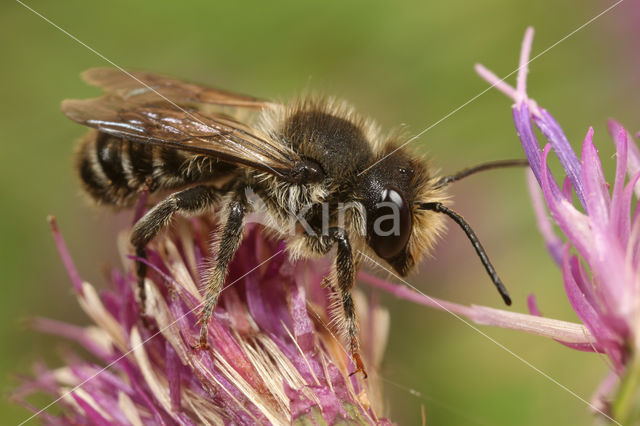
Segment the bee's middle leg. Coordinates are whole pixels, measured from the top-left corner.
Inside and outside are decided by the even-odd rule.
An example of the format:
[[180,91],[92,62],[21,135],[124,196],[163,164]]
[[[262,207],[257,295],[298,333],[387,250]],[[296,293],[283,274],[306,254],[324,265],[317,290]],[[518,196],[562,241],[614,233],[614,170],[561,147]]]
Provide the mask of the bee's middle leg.
[[208,347],[207,339],[208,333],[208,324],[221,292],[227,273],[229,263],[233,258],[242,240],[242,235],[244,227],[244,219],[249,207],[247,199],[243,191],[237,191],[228,206],[226,220],[217,236],[218,248],[215,264],[210,268],[206,287],[206,291],[204,303],[199,315],[200,333],[197,348],[203,349]]
[[[172,194],[152,208],[135,224],[131,236],[131,242],[136,251],[136,256],[142,259],[146,259],[146,245],[164,228],[168,225],[175,213],[179,213],[185,216],[199,214],[219,202],[221,190],[213,186],[199,185]],[[138,279],[138,289],[140,302],[141,316],[145,319],[146,292],[144,286],[144,281],[148,267],[144,262],[136,261],[136,272]]]

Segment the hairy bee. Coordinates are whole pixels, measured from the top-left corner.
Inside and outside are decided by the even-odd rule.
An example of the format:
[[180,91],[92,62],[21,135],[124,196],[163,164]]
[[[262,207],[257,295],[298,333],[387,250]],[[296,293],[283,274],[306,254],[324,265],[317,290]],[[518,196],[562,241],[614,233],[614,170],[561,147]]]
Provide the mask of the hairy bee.
[[[328,281],[337,305],[336,316],[347,340],[356,368],[367,377],[360,356],[355,308],[350,292],[355,283],[356,273],[365,255],[381,258],[401,276],[407,275],[423,255],[431,250],[443,226],[443,213],[456,221],[466,233],[507,305],[511,300],[472,230],[460,216],[445,206],[447,184],[477,171],[497,167],[523,164],[521,160],[487,163],[444,178],[436,175],[423,161],[404,150],[400,137],[383,136],[373,122],[358,115],[349,105],[334,100],[308,97],[283,105],[188,83],[150,73],[124,73],[116,69],[99,68],[86,71],[83,79],[106,90],[103,97],[85,100],[64,100],[62,112],[74,121],[94,128],[81,142],[76,155],[77,168],[85,191],[98,203],[120,207],[132,206],[143,190],[153,193],[172,192],[144,215],[134,227],[131,240],[138,256],[145,257],[145,247],[170,221],[174,214],[200,215],[222,207],[215,262],[208,273],[205,301],[200,313],[199,347],[206,347],[208,323],[224,283],[228,265],[240,243],[246,216],[255,206],[247,195],[248,188],[258,197],[269,216],[273,231],[287,242],[289,253],[295,257],[323,256],[336,246],[336,259]],[[141,306],[145,303],[144,284],[146,264],[137,262]]]

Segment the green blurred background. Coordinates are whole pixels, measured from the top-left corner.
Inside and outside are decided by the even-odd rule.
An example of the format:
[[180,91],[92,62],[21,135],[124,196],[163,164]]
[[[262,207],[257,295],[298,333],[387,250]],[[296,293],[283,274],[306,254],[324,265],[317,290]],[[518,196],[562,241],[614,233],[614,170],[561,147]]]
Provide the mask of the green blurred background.
[[[400,2],[173,2],[75,1],[57,2],[29,1],[31,7],[122,67],[151,70],[266,98],[287,99],[307,88],[344,97],[388,128],[405,122],[414,134],[435,122],[488,87],[473,71],[473,64],[480,61],[502,76],[516,69],[522,35],[527,25],[535,26],[534,56],[598,14],[614,2],[587,0]],[[30,416],[25,409],[12,405],[6,398],[21,374],[29,374],[34,363],[41,360],[56,366],[64,344],[28,330],[23,323],[28,316],[38,315],[85,324],[87,320],[77,306],[49,235],[46,216],[55,213],[83,277],[98,285],[104,284],[104,269],[117,263],[113,233],[122,220],[86,206],[71,167],[74,143],[85,130],[61,116],[58,104],[63,98],[91,96],[99,92],[82,84],[77,74],[86,68],[107,65],[105,61],[18,3],[7,1],[0,6],[0,161],[0,287],[0,348],[0,424],[15,424]],[[419,424],[421,405],[425,407],[428,425],[479,424],[589,424],[593,417],[585,404],[450,315],[382,295],[383,302],[391,311],[391,335],[383,368],[388,415],[401,424]],[[640,104],[637,35],[631,26],[639,4],[628,0],[531,63],[529,93],[555,115],[576,147],[592,124],[607,172],[612,172],[613,152],[605,127],[607,117],[615,116],[635,132]],[[522,171],[505,169],[461,182],[453,188],[456,208],[474,225],[515,300],[513,311],[526,312],[525,296],[534,291],[545,315],[576,321],[564,294],[559,272],[548,257],[536,229]],[[491,90],[430,130],[412,146],[433,156],[444,171],[453,171],[482,161],[522,156],[511,120],[509,100]],[[461,231],[451,227],[435,255],[410,280],[428,294],[456,301],[500,307],[500,300]],[[574,352],[554,342],[510,331],[483,327],[483,331],[588,401],[608,369],[597,355]]]

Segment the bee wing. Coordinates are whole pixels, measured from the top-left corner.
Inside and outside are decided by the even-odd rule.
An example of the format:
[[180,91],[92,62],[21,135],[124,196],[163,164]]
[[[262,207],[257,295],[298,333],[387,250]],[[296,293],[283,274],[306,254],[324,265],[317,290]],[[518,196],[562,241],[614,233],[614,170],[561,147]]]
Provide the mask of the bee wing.
[[117,95],[108,95],[98,98],[83,100],[64,100],[61,107],[64,114],[71,119],[81,124],[95,128],[102,132],[141,143],[150,143],[216,157],[226,162],[248,166],[280,177],[289,181],[295,181],[295,168],[301,161],[300,157],[290,148],[260,131],[224,113],[206,112],[190,107],[184,107],[162,101],[147,104],[131,103]]
[[149,72],[135,71],[130,72],[112,68],[103,67],[86,70],[82,75],[83,79],[89,84],[100,87],[106,92],[117,96],[131,103],[141,103],[156,102],[162,99],[179,104],[190,104],[195,103],[254,109],[261,109],[274,103],[255,98],[191,83]]

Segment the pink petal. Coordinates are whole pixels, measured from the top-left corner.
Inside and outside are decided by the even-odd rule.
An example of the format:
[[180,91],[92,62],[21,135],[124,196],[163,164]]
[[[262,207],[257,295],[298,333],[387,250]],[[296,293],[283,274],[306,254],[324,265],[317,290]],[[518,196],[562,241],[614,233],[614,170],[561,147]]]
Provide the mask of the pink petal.
[[551,144],[567,176],[575,189],[577,197],[583,205],[585,205],[583,184],[582,179],[580,163],[561,127],[557,122],[546,110],[541,108],[538,116],[533,116],[533,120],[536,125],[542,132]]
[[631,217],[632,205],[634,189],[640,177],[640,173],[634,175],[624,189],[621,196],[619,210],[622,217],[617,220],[619,220],[617,228],[617,235],[623,245],[628,243],[631,232]]
[[572,191],[573,187],[571,183],[571,180],[567,177],[565,177],[564,181],[563,179],[562,193],[566,200],[570,202],[572,201]]
[[303,286],[296,285],[292,284],[290,287],[291,294],[290,299],[290,304],[291,316],[293,320],[293,331],[298,344],[303,352],[307,353],[311,353],[314,348],[315,329],[307,311],[307,303],[305,291]]
[[530,56],[534,33],[533,27],[528,27],[525,32],[525,35],[522,44],[517,79],[517,83],[516,87],[517,95],[516,103],[521,103],[527,98],[526,89],[526,80],[528,72],[528,64],[530,60]]
[[85,414],[87,419],[93,424],[97,426],[110,426],[111,422],[104,418],[102,414],[83,398],[79,396],[76,392],[72,392],[71,395],[77,404],[81,407]]
[[165,343],[165,348],[166,364],[165,369],[169,386],[169,391],[171,402],[171,408],[174,413],[180,413],[182,412],[180,391],[181,393],[181,375],[180,370],[181,368],[180,359],[168,340]]
[[[636,174],[640,173],[640,151],[635,143],[628,143],[634,139],[629,132],[627,132],[621,124],[615,120],[612,119],[608,121],[609,132],[613,140],[616,141],[621,131],[625,132],[628,146],[627,157],[627,170],[629,177],[635,176]],[[640,198],[640,185],[636,187],[636,195]]]
[[525,332],[536,335],[550,338],[571,344],[586,345],[594,345],[596,342],[594,337],[587,328],[581,324],[572,323],[544,317],[513,312],[482,306],[472,305],[473,315],[469,318],[478,324],[487,325]]
[[[554,339],[555,341],[568,347],[572,349],[581,351],[586,352],[602,352],[597,342],[579,343],[574,343],[568,342],[558,339]],[[538,307],[534,295],[530,294],[527,299],[527,302],[529,311],[532,315],[542,317],[541,312]]]
[[620,129],[617,136],[614,139],[616,146],[617,159],[615,179],[611,199],[610,213],[611,221],[611,229],[618,232],[618,235],[625,235],[620,233],[620,229],[628,228],[623,225],[630,222],[630,210],[622,208],[625,176],[627,169],[627,149],[628,145],[627,137],[627,133],[624,129]]
[[67,339],[76,341],[95,356],[99,357],[100,359],[110,361],[113,354],[107,351],[92,338],[85,328],[58,321],[45,318],[35,317],[31,324],[34,330],[62,337]]
[[597,151],[593,143],[593,128],[590,127],[583,144],[582,155],[582,179],[584,184],[586,208],[590,218],[595,225],[603,227],[609,225],[609,195],[606,181],[603,174]]
[[364,282],[389,292],[399,297],[460,316],[466,317],[478,324],[493,326],[521,331],[541,336],[560,340],[574,344],[586,344],[591,345],[595,344],[594,338],[586,328],[580,324],[571,323],[563,321],[518,313],[476,305],[470,307],[460,305],[423,295],[404,286],[387,282],[379,278],[361,272],[359,276]]
[[575,274],[575,268],[570,264],[578,261],[577,258],[569,255],[569,248],[567,245],[564,257],[562,271],[566,294],[575,312],[581,320],[595,336],[601,348],[612,360],[615,364],[619,360],[619,356],[621,341],[620,337],[615,335],[607,326],[606,320],[589,301],[587,296],[582,290],[591,284],[590,283],[582,282],[583,278],[580,274]]
[[[590,253],[591,242],[592,238],[587,217],[576,209],[564,196],[560,195],[556,184],[550,175],[546,162],[551,146],[547,145],[544,151],[542,173],[541,179],[543,194],[553,218],[563,231],[571,243],[585,256]],[[553,188],[557,189],[554,192]]]
[[446,301],[422,294],[408,287],[390,282],[379,278],[365,272],[359,272],[358,277],[364,282],[368,284],[381,289],[399,298],[407,300],[427,306],[465,316],[471,316],[473,310],[467,306],[461,305]]
[[48,218],[55,243],[61,259],[63,263],[75,290],[79,294],[83,293],[82,286],[83,288],[83,282],[79,274],[67,247],[64,239],[58,228],[57,221],[54,216],[49,216]]
[[585,257],[590,267],[594,282],[599,283],[598,287],[602,292],[601,300],[606,303],[609,311],[623,316],[628,315],[636,301],[631,299],[631,290],[629,277],[624,263],[625,257],[625,252],[619,241],[613,233],[602,229],[590,219],[591,226],[594,230],[591,251]]
[[501,79],[496,75],[481,64],[476,64],[474,68],[479,75],[486,81],[491,84],[491,87],[494,87],[498,90],[506,95],[510,98],[515,100],[517,96],[516,90],[502,79]]
[[[633,265],[637,275],[638,270],[640,263],[640,202],[636,203],[636,208],[630,234],[629,240],[627,244],[626,255],[627,259],[626,260],[628,264]],[[639,285],[633,286],[637,292],[639,289]]]
[[528,309],[531,315],[538,316],[542,316],[542,314],[537,305],[536,299],[534,294],[530,294],[527,298],[527,303]]
[[583,276],[575,273],[575,269],[572,265],[573,261],[577,261],[577,257],[569,255],[569,246],[567,245],[564,252],[562,270],[566,294],[574,310],[580,319],[594,334],[599,339],[610,337],[610,333],[601,326],[599,313],[589,301],[582,289],[590,285],[590,283],[582,283]]
[[530,164],[531,168],[539,183],[541,174],[542,160],[539,144],[535,135],[533,127],[531,123],[531,117],[529,107],[525,102],[520,104],[516,104],[513,109],[513,116],[514,122],[518,136],[522,144],[525,155]]
[[555,233],[553,229],[553,225],[546,211],[541,193],[534,176],[530,169],[527,173],[527,179],[529,191],[532,200],[533,206],[537,221],[538,227],[544,239],[547,249],[557,264],[561,264],[563,242]]

